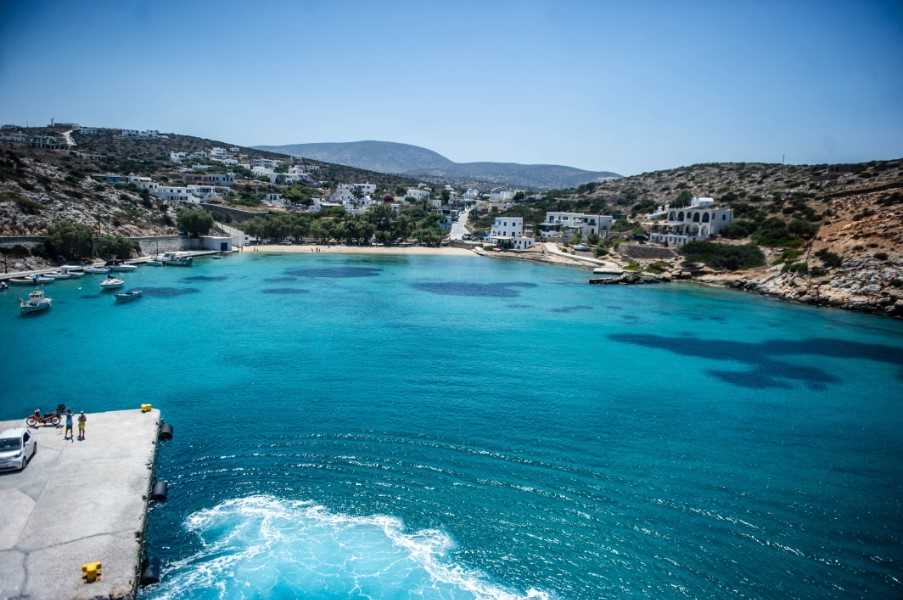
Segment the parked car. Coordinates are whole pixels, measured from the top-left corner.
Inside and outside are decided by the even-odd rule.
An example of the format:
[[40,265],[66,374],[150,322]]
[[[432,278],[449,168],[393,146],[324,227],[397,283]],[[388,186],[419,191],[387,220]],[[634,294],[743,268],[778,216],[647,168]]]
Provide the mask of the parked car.
[[37,450],[37,443],[34,435],[25,428],[17,428],[0,431],[0,470],[7,470],[11,469],[20,470],[24,469]]
[[575,250],[580,251],[587,251],[589,250],[589,246],[587,244],[583,243],[578,243],[580,244],[575,245]]

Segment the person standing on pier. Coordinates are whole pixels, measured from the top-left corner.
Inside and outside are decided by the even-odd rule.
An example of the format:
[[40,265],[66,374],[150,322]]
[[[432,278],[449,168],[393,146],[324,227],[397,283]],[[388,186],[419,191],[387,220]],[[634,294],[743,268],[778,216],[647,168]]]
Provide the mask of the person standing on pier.
[[78,439],[81,441],[85,439],[85,430],[87,418],[84,412],[85,411],[81,411],[78,420],[78,424],[79,434]]
[[64,440],[69,439],[71,442],[74,438],[73,429],[73,418],[71,410],[67,408],[65,416],[65,427]]

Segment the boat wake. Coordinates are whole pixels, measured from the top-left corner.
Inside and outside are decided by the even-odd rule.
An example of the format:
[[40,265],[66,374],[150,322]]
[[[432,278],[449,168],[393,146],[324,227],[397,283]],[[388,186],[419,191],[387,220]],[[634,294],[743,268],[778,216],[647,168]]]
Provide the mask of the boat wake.
[[228,501],[190,515],[186,522],[186,529],[200,538],[203,548],[195,554],[165,566],[160,584],[146,590],[142,597],[163,600],[179,598],[329,598],[396,599],[411,598],[452,600],[465,599],[515,600],[528,599],[549,600],[547,593],[531,589],[522,595],[492,583],[481,574],[454,563],[447,557],[454,544],[445,533],[431,528],[408,533],[399,519],[387,516],[354,516],[332,512],[312,502],[283,500],[268,496],[253,496]]

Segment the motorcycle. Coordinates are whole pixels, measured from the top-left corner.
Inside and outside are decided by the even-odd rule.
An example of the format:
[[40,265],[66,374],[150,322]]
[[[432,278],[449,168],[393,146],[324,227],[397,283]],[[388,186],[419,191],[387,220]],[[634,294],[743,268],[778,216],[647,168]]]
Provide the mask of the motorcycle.
[[37,411],[26,419],[26,425],[32,428],[36,428],[40,426],[49,426],[58,427],[60,424],[62,415],[64,414],[66,409],[65,405],[59,404],[55,411],[50,411],[46,413],[41,413]]

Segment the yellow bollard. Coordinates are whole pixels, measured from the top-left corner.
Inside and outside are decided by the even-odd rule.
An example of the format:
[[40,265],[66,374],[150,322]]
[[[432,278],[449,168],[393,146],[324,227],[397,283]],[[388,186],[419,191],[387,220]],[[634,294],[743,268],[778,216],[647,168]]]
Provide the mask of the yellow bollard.
[[142,413],[147,413],[151,411],[152,409],[152,405],[148,403],[144,403],[140,405],[140,409]]
[[101,571],[102,567],[101,562],[97,561],[86,563],[81,566],[83,575],[82,576],[86,583],[94,583],[101,575]]

